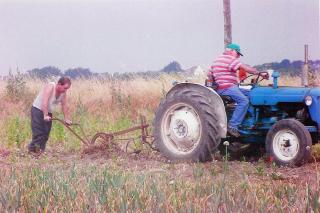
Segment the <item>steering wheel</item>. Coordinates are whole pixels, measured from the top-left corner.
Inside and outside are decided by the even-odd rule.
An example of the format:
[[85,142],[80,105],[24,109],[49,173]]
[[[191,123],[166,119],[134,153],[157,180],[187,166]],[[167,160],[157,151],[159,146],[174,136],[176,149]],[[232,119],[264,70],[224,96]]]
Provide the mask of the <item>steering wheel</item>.
[[[247,86],[251,85],[251,86],[255,85],[259,83],[266,78],[263,78],[261,74],[265,73],[269,78],[268,73],[267,71],[261,71],[256,78],[251,80],[251,83],[241,83],[239,84],[243,86]],[[242,82],[251,77],[255,75],[253,74],[248,75],[246,78],[245,78],[242,80],[240,81]],[[261,78],[259,81],[260,76]]]

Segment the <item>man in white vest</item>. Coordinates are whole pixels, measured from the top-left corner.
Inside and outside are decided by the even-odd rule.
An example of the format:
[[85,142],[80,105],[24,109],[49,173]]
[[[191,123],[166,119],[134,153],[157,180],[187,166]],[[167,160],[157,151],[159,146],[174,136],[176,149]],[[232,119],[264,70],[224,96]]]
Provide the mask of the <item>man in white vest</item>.
[[67,125],[71,125],[70,115],[67,103],[67,96],[66,91],[70,88],[71,84],[70,78],[66,77],[61,77],[57,83],[53,82],[47,83],[44,87],[39,93],[33,103],[31,111],[31,120],[32,136],[32,140],[28,147],[29,153],[40,153],[45,151],[46,144],[48,140],[51,129],[52,123],[52,111],[54,105],[61,104],[63,115],[64,113],[65,122]]

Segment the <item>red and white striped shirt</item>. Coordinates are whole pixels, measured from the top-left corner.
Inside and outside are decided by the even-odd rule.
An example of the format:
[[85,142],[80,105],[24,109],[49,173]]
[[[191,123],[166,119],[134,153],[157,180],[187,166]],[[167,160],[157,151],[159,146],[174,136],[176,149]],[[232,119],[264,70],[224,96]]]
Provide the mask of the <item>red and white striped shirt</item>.
[[218,89],[225,89],[235,85],[237,85],[238,81],[237,80],[237,74],[236,72],[240,67],[242,65],[240,61],[235,57],[231,55],[227,52],[225,52],[215,60],[212,66],[210,71],[214,78],[216,83],[218,84]]

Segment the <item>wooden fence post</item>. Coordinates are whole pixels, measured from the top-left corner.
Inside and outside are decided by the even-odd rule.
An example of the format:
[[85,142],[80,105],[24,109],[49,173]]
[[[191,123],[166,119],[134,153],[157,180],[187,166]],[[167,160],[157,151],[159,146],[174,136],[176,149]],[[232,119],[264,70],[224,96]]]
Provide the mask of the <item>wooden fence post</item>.
[[232,34],[231,15],[230,4],[230,0],[223,0],[224,14],[224,43],[225,47],[232,42]]

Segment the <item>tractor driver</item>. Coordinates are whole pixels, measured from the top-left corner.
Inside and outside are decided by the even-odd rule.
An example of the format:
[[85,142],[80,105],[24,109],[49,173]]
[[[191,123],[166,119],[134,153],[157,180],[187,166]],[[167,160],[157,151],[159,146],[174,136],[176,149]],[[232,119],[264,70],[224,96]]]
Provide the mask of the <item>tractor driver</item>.
[[[253,67],[243,64],[239,60],[240,56],[243,56],[240,50],[240,45],[232,43],[227,46],[225,52],[216,59],[211,67],[208,75],[212,75],[213,78],[218,86],[217,91],[220,95],[230,96],[237,104],[232,116],[228,124],[227,130],[229,134],[236,137],[240,136],[238,129],[238,127],[244,119],[249,106],[249,100],[248,98],[250,90],[243,89],[238,87],[237,74],[237,70],[242,69],[246,72],[252,74],[258,75],[259,71]],[[268,77],[267,73],[261,73],[262,77],[267,79]]]

